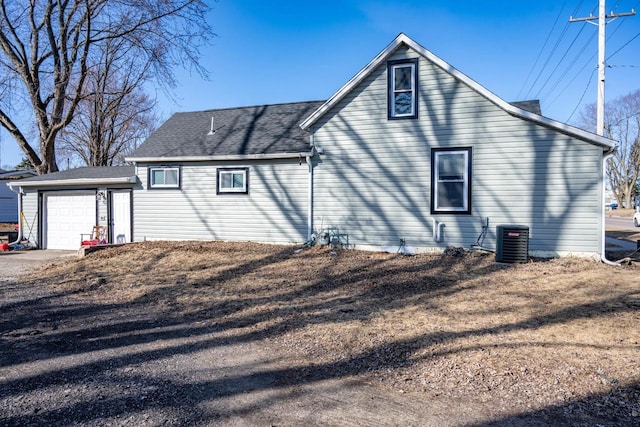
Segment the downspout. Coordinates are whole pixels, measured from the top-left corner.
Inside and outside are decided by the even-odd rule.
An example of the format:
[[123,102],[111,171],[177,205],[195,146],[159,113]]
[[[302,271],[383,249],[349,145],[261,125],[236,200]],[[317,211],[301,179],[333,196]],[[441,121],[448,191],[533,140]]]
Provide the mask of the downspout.
[[[308,166],[309,171],[308,186],[308,208],[307,233],[307,241],[310,241],[312,239],[313,231],[313,170],[312,157],[316,152],[315,148],[312,144],[310,155],[306,155],[306,162]],[[313,133],[311,136],[311,142],[313,145]]]
[[13,242],[7,243],[11,246],[17,244],[22,241],[23,230],[22,219],[23,218],[22,211],[22,193],[20,188],[18,185],[18,190],[16,191],[13,186],[9,182],[8,186],[10,190],[18,195],[18,222],[19,226],[18,231],[17,240]]
[[602,204],[601,202],[602,216],[601,218],[602,222],[602,227],[601,250],[601,261],[607,265],[616,266],[620,266],[620,264],[616,262],[611,261],[606,258],[605,248],[606,244],[605,210],[606,185],[605,186],[606,178],[606,168],[607,162],[614,154],[617,148],[613,148],[611,151],[604,155],[603,159],[602,176]]

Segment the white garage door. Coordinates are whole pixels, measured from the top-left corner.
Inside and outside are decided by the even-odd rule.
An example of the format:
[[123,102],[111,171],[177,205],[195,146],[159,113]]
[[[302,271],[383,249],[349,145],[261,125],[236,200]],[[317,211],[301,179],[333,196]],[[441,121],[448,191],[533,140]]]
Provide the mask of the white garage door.
[[70,192],[68,193],[58,193],[45,195],[43,208],[45,213],[45,227],[43,231],[44,247],[48,249],[62,249],[75,250],[79,248],[81,243],[81,233],[91,233],[93,227],[96,223],[96,198],[94,192]]

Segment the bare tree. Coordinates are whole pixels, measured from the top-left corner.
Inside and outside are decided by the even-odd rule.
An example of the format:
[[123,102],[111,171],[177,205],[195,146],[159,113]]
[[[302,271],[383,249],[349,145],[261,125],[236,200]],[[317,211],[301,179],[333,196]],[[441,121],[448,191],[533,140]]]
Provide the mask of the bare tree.
[[[606,136],[618,142],[617,149],[614,155],[609,160],[607,167],[607,177],[612,191],[620,206],[631,207],[633,198],[640,173],[640,89],[615,99],[605,105],[605,124],[604,131]],[[595,128],[596,105],[588,105],[580,116],[580,125],[592,132]]]
[[94,166],[110,166],[124,163],[124,158],[155,129],[158,121],[154,113],[155,101],[144,90],[143,85],[148,79],[151,60],[144,63],[137,58],[127,55],[127,41],[123,39],[110,39],[105,44],[93,66],[88,70],[86,78],[86,96],[79,102],[73,121],[60,132],[58,146],[59,152],[66,154],[68,159],[79,159],[83,165]]
[[[203,0],[32,0],[28,1],[0,0],[0,110],[0,123],[16,141],[39,173],[57,171],[56,154],[56,138],[61,131],[71,123],[80,104],[91,92],[87,79],[98,49],[103,49],[108,40],[125,40],[123,54],[148,65],[156,81],[168,88],[175,87],[173,70],[178,66],[189,66],[206,76],[206,72],[199,64],[199,48],[213,35],[205,17],[208,7]],[[37,143],[29,143],[31,127],[20,123],[35,123]],[[32,117],[24,117],[25,111]]]

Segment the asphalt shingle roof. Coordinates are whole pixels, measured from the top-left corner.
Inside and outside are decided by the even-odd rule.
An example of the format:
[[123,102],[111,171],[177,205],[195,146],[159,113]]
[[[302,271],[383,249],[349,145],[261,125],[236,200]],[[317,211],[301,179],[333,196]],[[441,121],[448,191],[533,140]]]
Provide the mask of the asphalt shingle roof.
[[0,180],[16,180],[21,179],[27,177],[35,176],[36,172],[32,170],[22,170],[4,171],[0,169]]
[[91,179],[127,178],[135,176],[135,168],[132,166],[113,166],[109,167],[83,167],[56,172],[24,179],[19,182],[27,182],[52,181],[62,180]]
[[[231,156],[265,154],[296,153],[310,151],[309,134],[299,127],[300,123],[322,105],[323,101],[314,101],[223,109],[177,113],[170,118],[137,149],[128,158],[135,160],[136,158],[167,157]],[[210,135],[212,116],[215,133]]]
[[542,115],[541,108],[539,100],[527,100],[523,101],[520,101],[510,102],[510,104],[527,111],[531,112],[535,114]]

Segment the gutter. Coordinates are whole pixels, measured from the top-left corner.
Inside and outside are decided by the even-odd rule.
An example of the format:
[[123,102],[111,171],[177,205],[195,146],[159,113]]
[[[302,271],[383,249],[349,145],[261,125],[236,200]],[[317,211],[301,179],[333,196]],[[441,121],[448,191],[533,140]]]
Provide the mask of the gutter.
[[126,184],[135,184],[137,181],[136,175],[131,177],[107,178],[88,178],[70,179],[48,180],[22,181],[13,181],[8,183],[9,187],[15,186],[22,187],[51,187],[58,186],[81,185],[103,185]]
[[602,218],[602,226],[601,249],[601,261],[607,265],[616,266],[620,266],[620,264],[616,262],[611,261],[606,258],[606,254],[605,250],[606,242],[605,211],[604,202],[606,195],[606,187],[605,183],[606,179],[606,168],[607,160],[611,158],[615,153],[617,149],[616,146],[610,150],[603,156],[603,160],[602,181],[602,201],[601,205],[602,213],[601,220]]
[[608,138],[586,131],[546,117],[541,115],[536,114],[515,106],[503,100],[489,99],[511,115],[557,131],[564,134],[607,149],[611,150],[615,148],[614,141]]
[[191,162],[214,161],[252,160],[296,159],[311,157],[316,153],[313,149],[308,152],[264,154],[227,155],[207,156],[177,156],[173,157],[169,156],[147,157],[126,157],[124,161],[140,163],[171,162]]

